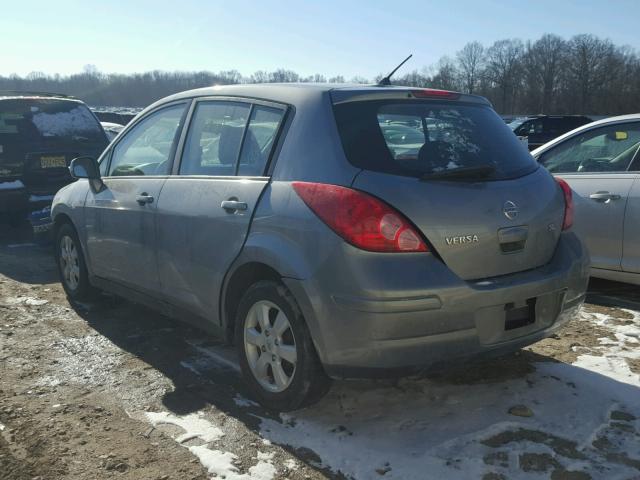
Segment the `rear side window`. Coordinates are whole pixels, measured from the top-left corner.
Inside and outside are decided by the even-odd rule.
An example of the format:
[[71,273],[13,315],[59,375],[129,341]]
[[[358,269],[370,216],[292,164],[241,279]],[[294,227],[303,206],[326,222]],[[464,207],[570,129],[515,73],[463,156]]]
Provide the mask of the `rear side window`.
[[[234,176],[244,132],[251,105],[241,103],[214,101],[212,102],[200,102],[197,106],[192,118],[185,145],[179,173],[181,175]],[[252,155],[248,151],[247,156]]]
[[264,174],[264,170],[275,141],[284,114],[283,110],[259,105],[255,105],[253,109],[247,131],[242,148],[238,170],[238,175],[243,176],[260,176]]
[[504,179],[517,177],[534,171],[537,167],[536,162],[511,130],[493,110],[486,106],[458,103],[440,103],[424,101],[386,101],[349,102],[333,106],[344,150],[349,162],[359,168],[393,174],[418,177],[450,169],[489,165],[495,168],[489,179]]
[[27,99],[3,100],[0,104],[0,144],[6,147],[21,142],[36,142],[47,145],[72,142],[106,144],[106,138],[101,126],[87,106],[80,102],[67,100],[41,98]]

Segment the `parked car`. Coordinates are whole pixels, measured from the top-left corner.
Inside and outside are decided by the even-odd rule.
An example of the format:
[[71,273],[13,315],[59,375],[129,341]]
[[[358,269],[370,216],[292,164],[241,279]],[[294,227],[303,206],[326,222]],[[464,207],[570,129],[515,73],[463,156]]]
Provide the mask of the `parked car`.
[[577,115],[540,115],[538,116],[515,120],[509,124],[517,137],[527,138],[528,148],[532,150],[554,139],[567,132],[592,121],[589,117]]
[[636,284],[640,283],[640,114],[636,114],[600,120],[576,129],[533,151],[532,155],[553,174],[565,180],[575,193],[575,229],[585,240],[592,259],[592,276]]
[[124,125],[108,122],[100,122],[102,127],[106,134],[109,141],[111,141],[124,129]]
[[112,123],[124,125],[128,124],[135,116],[140,109],[118,109],[123,111],[104,110],[105,107],[96,107],[92,108],[92,112],[96,115],[100,122]]
[[[443,91],[397,87],[302,85],[249,85],[206,88],[173,95],[150,106],[119,135],[97,162],[89,157],[75,159],[71,168],[75,177],[88,179],[65,187],[55,196],[52,213],[55,224],[57,262],[64,288],[71,299],[84,298],[97,288],[123,295],[218,333],[235,343],[244,377],[256,398],[271,409],[288,410],[310,403],[327,391],[330,378],[402,373],[479,354],[511,351],[550,335],[574,315],[584,299],[588,275],[588,255],[571,228],[572,203],[570,190],[537,164],[484,98]],[[394,116],[434,126],[423,130],[423,142],[394,155],[380,118],[392,121]]]
[[70,161],[75,157],[83,155],[99,156],[108,143],[105,133],[96,118],[82,101],[61,95],[45,93],[15,92],[0,92],[0,211],[4,211],[14,219],[26,218],[27,211],[40,209],[50,204],[57,190],[72,181],[68,168]]

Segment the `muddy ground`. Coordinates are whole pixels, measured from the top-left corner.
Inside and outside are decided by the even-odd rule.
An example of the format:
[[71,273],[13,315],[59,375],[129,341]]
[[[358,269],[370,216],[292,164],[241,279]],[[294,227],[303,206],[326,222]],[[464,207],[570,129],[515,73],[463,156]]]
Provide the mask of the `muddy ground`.
[[[193,452],[208,441],[204,432],[183,439],[175,422],[150,422],[147,412],[167,412],[181,418],[206,417],[221,429],[208,440],[227,454],[229,478],[263,479],[274,478],[305,479],[349,477],[326,466],[332,463],[304,445],[278,445],[261,435],[261,423],[266,419],[276,422],[286,421],[245,400],[247,396],[233,364],[233,355],[204,334],[145,308],[108,295],[93,304],[69,304],[59,284],[50,247],[33,244],[27,235],[0,225],[0,237],[0,480],[64,479],[203,479],[215,476]],[[575,321],[559,334],[506,359],[496,359],[471,368],[456,368],[430,378],[436,384],[455,385],[506,381],[525,377],[535,368],[534,362],[574,362],[580,353],[593,350],[609,332],[591,324]],[[631,316],[626,309],[640,310],[640,288],[596,280],[591,286],[588,311],[609,315],[624,324]],[[595,478],[566,470],[552,455],[533,451],[520,458],[518,468],[523,471],[546,472],[548,478]],[[499,451],[483,459],[488,469],[483,478],[506,478],[491,466],[504,464],[507,453]],[[640,478],[640,462],[622,453],[618,460],[628,466],[629,478]],[[621,427],[640,440],[637,430],[623,421],[631,414],[620,411]],[[374,471],[381,479],[391,468],[383,465]],[[640,373],[638,361],[628,360],[632,372]],[[514,441],[498,436],[491,438],[498,448],[502,442]],[[336,435],[345,434],[338,425]],[[553,438],[539,441],[549,445]],[[411,381],[401,387],[411,388]]]

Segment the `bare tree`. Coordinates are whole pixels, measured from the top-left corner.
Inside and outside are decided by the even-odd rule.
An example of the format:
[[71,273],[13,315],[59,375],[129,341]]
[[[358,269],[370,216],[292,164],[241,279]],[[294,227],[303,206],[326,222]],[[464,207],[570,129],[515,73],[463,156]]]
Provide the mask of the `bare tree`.
[[457,63],[462,79],[462,85],[465,92],[471,94],[475,92],[484,63],[485,59],[485,49],[479,42],[475,41],[466,44],[456,55]]
[[[545,34],[540,38],[525,45],[519,40],[499,40],[487,49],[477,42],[468,43],[453,58],[443,57],[435,65],[393,76],[393,83],[399,85],[440,88],[480,94],[488,98],[500,113],[541,113],[554,114],[561,113],[611,115],[640,111],[640,57],[636,50],[590,35],[578,35],[567,41],[555,35]],[[91,105],[128,106],[132,107],[145,106],[160,98],[180,91],[207,86],[241,83],[296,82],[324,82],[327,78],[320,74],[301,77],[293,70],[257,71],[246,77],[236,70],[219,71],[175,72],[156,71],[128,74],[104,74],[92,65],[86,65],[81,73],[69,75],[49,75],[36,71],[22,77],[17,75],[0,76],[0,90],[25,90],[48,91],[78,96]],[[332,83],[345,83],[345,76],[337,75],[327,80]],[[350,81],[367,83],[367,79],[356,75]]]
[[548,113],[553,105],[553,100],[559,86],[560,77],[563,71],[565,57],[566,43],[562,38],[551,34],[545,34],[538,40],[533,43],[528,45],[526,54],[524,59],[524,63],[528,76],[533,84],[534,91],[538,93],[539,103],[536,107],[539,108],[540,113]]
[[459,73],[453,60],[449,57],[446,56],[441,58],[436,67],[435,72],[430,81],[432,87],[447,90],[459,90],[458,80],[459,76]]
[[583,34],[575,36],[569,41],[568,71],[568,81],[573,91],[577,93],[577,103],[573,106],[582,112],[590,112],[592,105],[592,96],[597,88],[607,77],[606,66],[607,59],[613,52],[613,45],[607,40],[602,40],[592,35]]
[[486,72],[490,79],[495,85],[500,93],[500,102],[498,106],[499,110],[506,113],[513,113],[514,101],[517,87],[521,78],[521,64],[524,48],[521,40],[514,39],[496,41],[487,51],[487,63]]

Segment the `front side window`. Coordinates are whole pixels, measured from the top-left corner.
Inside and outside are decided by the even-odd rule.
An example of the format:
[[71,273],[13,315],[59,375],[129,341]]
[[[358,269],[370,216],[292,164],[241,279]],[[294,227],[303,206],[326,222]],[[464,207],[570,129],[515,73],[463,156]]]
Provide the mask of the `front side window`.
[[460,168],[490,167],[492,171],[489,179],[514,178],[534,171],[537,167],[536,163],[511,130],[493,110],[487,106],[463,103],[443,103],[427,101],[409,101],[384,100],[348,102],[334,106],[337,124],[347,158],[355,167],[386,173],[418,177]]
[[179,172],[183,175],[232,176],[236,174],[236,169],[244,132],[251,105],[235,102],[213,101],[211,102],[200,102],[197,106],[192,118],[185,145]]
[[143,119],[128,132],[124,136],[113,149],[109,172],[110,176],[168,175],[171,165],[171,158],[174,152],[180,126],[185,109],[184,103],[159,110]]
[[553,173],[596,172],[623,172],[628,170],[640,146],[640,123],[606,126],[590,130],[570,138],[559,145],[541,155],[538,161]]
[[238,175],[243,176],[260,176],[264,174],[264,170],[275,141],[284,113],[281,109],[257,105],[253,109],[245,137],[241,152],[238,170]]

